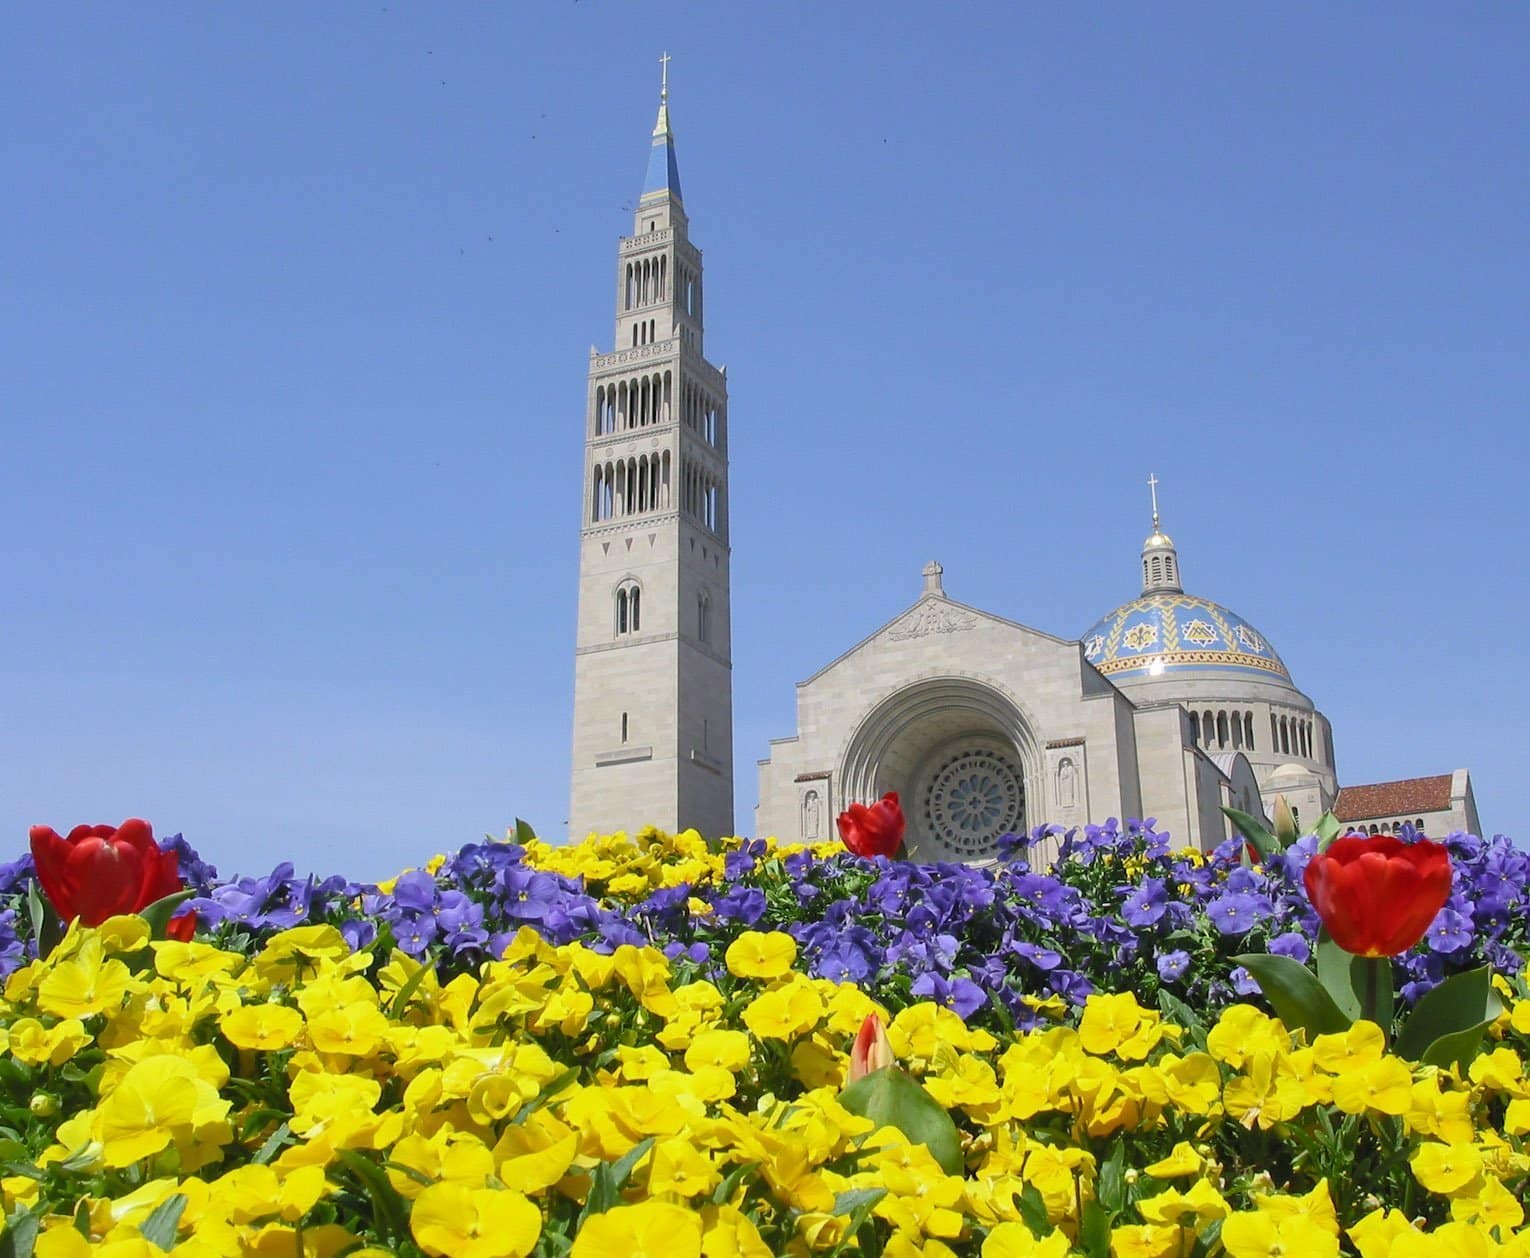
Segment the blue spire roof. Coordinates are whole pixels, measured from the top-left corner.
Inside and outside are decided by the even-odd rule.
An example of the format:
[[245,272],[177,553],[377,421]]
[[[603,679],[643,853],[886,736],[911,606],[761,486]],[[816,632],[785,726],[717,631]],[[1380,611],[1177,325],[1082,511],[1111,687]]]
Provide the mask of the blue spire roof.
[[661,104],[653,134],[652,143],[642,195],[644,201],[666,196],[677,202],[683,201],[673,139],[666,102]]

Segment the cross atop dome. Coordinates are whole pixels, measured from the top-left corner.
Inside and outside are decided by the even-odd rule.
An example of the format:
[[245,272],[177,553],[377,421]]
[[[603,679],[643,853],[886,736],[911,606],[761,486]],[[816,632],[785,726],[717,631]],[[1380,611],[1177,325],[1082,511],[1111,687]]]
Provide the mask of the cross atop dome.
[[1182,592],[1178,569],[1177,555],[1172,539],[1161,531],[1159,507],[1156,490],[1161,481],[1151,472],[1148,481],[1152,504],[1152,532],[1144,543],[1142,552],[1143,594],[1161,591],[1175,593]]

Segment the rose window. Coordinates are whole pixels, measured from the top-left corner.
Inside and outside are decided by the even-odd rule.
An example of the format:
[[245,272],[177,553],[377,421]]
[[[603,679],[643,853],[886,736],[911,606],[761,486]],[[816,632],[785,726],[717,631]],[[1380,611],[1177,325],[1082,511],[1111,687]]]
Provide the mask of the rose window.
[[1025,832],[1024,788],[1020,772],[1002,753],[986,750],[966,750],[951,757],[936,767],[922,801],[925,832],[957,859],[970,860],[992,855],[1000,836]]

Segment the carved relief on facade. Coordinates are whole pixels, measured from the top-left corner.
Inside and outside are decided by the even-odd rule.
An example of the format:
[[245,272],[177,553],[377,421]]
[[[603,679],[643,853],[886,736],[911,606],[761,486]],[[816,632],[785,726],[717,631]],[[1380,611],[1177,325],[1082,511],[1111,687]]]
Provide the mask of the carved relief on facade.
[[928,602],[922,604],[887,631],[889,639],[899,641],[918,638],[933,633],[951,633],[974,629],[979,621],[977,615],[935,602]]

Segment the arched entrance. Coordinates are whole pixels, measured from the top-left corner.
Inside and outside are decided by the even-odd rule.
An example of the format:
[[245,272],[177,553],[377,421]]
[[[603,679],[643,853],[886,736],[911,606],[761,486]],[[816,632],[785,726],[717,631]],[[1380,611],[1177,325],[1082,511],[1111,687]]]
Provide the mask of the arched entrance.
[[1015,702],[992,686],[970,678],[944,677],[917,681],[881,701],[863,720],[848,743],[840,773],[847,800],[871,801],[888,791],[898,791],[908,821],[907,846],[911,859],[979,861],[996,856],[998,841],[1006,833],[1026,833],[1032,800],[1040,800],[1039,756],[1031,726]]

